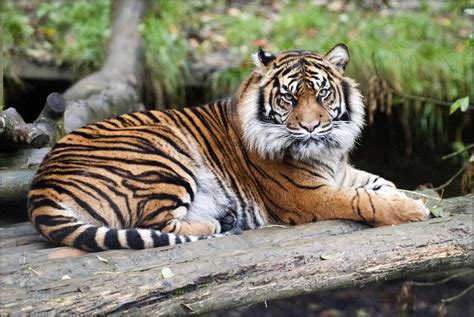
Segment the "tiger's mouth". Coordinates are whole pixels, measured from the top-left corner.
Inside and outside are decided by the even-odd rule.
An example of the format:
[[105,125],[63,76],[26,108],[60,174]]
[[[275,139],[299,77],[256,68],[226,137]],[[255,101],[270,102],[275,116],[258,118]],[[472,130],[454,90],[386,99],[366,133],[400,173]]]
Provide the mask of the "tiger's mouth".
[[331,133],[333,129],[331,126],[330,128],[323,130],[325,131],[320,131],[311,133],[303,132],[297,132],[289,131],[291,135],[291,137],[299,141],[310,143],[311,142],[321,142],[322,139],[327,138]]
[[297,147],[305,147],[313,144],[314,145],[319,145],[317,144],[326,145],[330,145],[331,135],[330,137],[330,132],[325,132],[325,133],[303,137],[296,138],[292,143],[291,145]]

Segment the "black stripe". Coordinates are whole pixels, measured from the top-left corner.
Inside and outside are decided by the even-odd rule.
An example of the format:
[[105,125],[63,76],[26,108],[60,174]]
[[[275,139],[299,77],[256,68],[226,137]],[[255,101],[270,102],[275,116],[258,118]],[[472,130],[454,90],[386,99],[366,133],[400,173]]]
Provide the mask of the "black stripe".
[[141,222],[144,222],[152,220],[154,218],[163,212],[168,211],[174,210],[181,206],[173,205],[168,206],[164,206],[159,208],[154,211],[147,214]]
[[352,112],[352,107],[350,103],[350,87],[347,81],[343,80],[342,79],[342,84],[343,96],[347,113],[350,119]]
[[44,195],[31,195],[29,198],[29,202],[31,206],[31,207],[36,209],[42,207],[50,207],[59,210],[64,210],[64,208],[58,204],[58,203]]
[[113,211],[121,226],[121,227],[125,226],[125,220],[123,215],[120,209],[115,202],[111,199],[109,195],[96,186],[89,182],[85,182],[81,180],[77,179],[74,180],[90,188],[100,195],[100,196],[108,202],[109,206]]
[[356,196],[357,200],[356,205],[357,212],[361,219],[363,219],[366,223],[367,221],[368,220],[364,218],[362,214],[362,212],[360,208],[360,195],[357,188],[356,189]]
[[122,249],[123,247],[120,243],[119,239],[118,238],[118,230],[116,229],[109,229],[106,233],[104,239],[104,245],[109,249]]
[[304,171],[308,173],[313,176],[327,180],[327,178],[316,172],[308,168],[303,167],[299,166],[296,165],[290,162],[284,162],[288,165],[296,169]]
[[152,230],[151,233],[151,238],[153,239],[153,243],[154,247],[157,247],[166,246],[170,245],[169,236],[167,233],[158,233],[154,230]]
[[189,113],[188,114],[185,108],[182,113],[191,123],[196,130],[200,137],[204,142],[207,151],[210,155],[212,159],[217,166],[219,171],[223,173],[224,173],[225,169],[223,167],[221,163],[221,161],[214,150],[215,147],[212,146],[209,141],[204,134],[200,127],[196,123]]
[[74,225],[68,226],[52,231],[48,234],[49,238],[58,243],[63,243],[64,239],[72,233],[82,226],[82,224],[76,224]]
[[327,185],[323,184],[315,186],[310,186],[297,183],[292,179],[286,175],[280,172],[280,175],[286,179],[288,181],[295,186],[299,188],[311,190],[315,190],[320,188],[324,186],[326,186]]
[[370,194],[365,188],[364,190],[366,193],[368,197],[370,205],[371,205],[372,213],[372,221],[375,222],[375,215],[376,211]]
[[64,187],[50,182],[54,181],[58,183],[62,183],[62,185],[69,185],[77,189],[81,189],[77,187],[77,185],[62,181],[47,179],[42,179],[35,183],[35,188],[51,188],[55,190],[59,194],[66,194],[70,196],[79,206],[85,210],[94,218],[99,221],[103,224],[108,224],[107,220],[100,215],[96,213],[94,209],[86,202],[78,197],[72,192]]
[[149,172],[144,172],[135,176],[131,177],[130,178],[141,183],[153,185],[154,184],[165,184],[176,185],[184,188],[190,197],[193,202],[195,194],[190,183],[185,180],[181,177],[167,174],[163,171],[164,172],[154,171],[147,171]]
[[95,239],[97,233],[98,227],[89,227],[77,236],[74,242],[73,246],[79,249],[84,249],[88,251],[99,251],[103,249],[98,246],[98,245]]
[[281,75],[284,76],[288,74],[290,72],[294,70],[303,66],[303,63],[300,61],[299,61],[286,68],[282,71]]
[[33,221],[37,226],[41,225],[48,226],[53,226],[65,224],[70,223],[72,223],[76,221],[76,219],[71,217],[46,215],[39,215],[35,217],[34,217]]
[[139,122],[139,124],[144,125],[149,124],[145,122],[138,116],[138,114],[136,113],[132,113],[128,114],[128,115]]
[[145,248],[143,239],[141,237],[137,229],[127,229],[126,232],[126,237],[128,246],[132,249],[143,249]]
[[161,121],[159,117],[155,115],[152,111],[140,111],[139,113],[146,116],[155,124],[160,122]]

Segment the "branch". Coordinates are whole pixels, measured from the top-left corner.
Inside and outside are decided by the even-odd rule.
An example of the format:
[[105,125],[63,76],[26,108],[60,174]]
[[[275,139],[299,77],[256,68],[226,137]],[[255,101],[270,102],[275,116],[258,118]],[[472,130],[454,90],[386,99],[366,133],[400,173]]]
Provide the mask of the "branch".
[[[292,296],[411,276],[422,273],[472,266],[473,197],[460,197],[444,201],[445,208],[458,210],[452,216],[396,226],[388,226],[363,230],[366,226],[346,221],[327,221],[285,228],[274,227],[247,231],[241,235],[140,251],[120,250],[101,252],[98,259],[97,253],[73,254],[71,248],[62,247],[25,252],[6,251],[2,265],[3,304],[0,314],[30,313],[77,314],[97,314],[120,313],[138,315],[171,315],[198,314]],[[5,233],[9,238],[10,244],[14,242],[7,229]],[[168,273],[166,279],[162,274],[164,267]]]
[[474,284],[472,284],[467,288],[463,290],[463,291],[456,295],[452,297],[448,298],[445,298],[441,300],[442,304],[448,304],[458,299],[463,296],[471,290],[474,289]]
[[62,136],[63,132],[61,121],[66,105],[65,101],[61,94],[57,93],[52,93],[47,98],[46,103],[42,111],[36,120],[32,123],[27,124],[18,112],[13,108],[9,108],[4,111],[0,112],[0,149],[18,149],[31,147],[38,148],[54,144],[59,137]]
[[474,144],[471,144],[467,145],[463,148],[457,151],[446,155],[441,158],[443,160],[447,159],[448,158],[452,157],[469,150],[470,149],[474,147]]
[[466,169],[469,163],[466,163],[449,179],[444,183],[441,185],[437,187],[433,188],[433,190],[438,191],[445,188],[451,184],[454,180],[455,179]]

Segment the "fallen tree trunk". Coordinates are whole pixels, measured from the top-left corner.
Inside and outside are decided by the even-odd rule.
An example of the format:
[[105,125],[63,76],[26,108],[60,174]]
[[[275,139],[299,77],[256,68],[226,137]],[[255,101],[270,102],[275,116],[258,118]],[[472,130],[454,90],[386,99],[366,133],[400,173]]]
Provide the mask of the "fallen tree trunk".
[[246,232],[242,235],[161,248],[138,251],[122,250],[88,254],[80,253],[71,248],[54,248],[21,253],[10,252],[3,258],[1,280],[3,294],[0,314],[53,313],[107,314],[111,313],[171,315],[176,314],[195,314],[320,291],[410,276],[421,273],[459,268],[473,265],[472,251],[473,197],[461,197],[444,201],[444,208],[451,216],[397,226],[358,230],[365,226],[349,222],[337,221],[325,221],[302,226],[282,228],[278,226]]
[[147,5],[145,0],[128,1],[124,0],[119,0],[113,3],[111,34],[106,60],[101,70],[82,79],[64,93],[65,98],[69,101],[65,114],[65,129],[68,133],[85,125],[128,112],[143,110],[143,106],[140,101],[143,74],[142,55],[140,44],[139,26]]
[[50,149],[48,146],[43,148],[35,149],[27,149],[19,151],[14,151],[0,152],[0,205],[15,204],[24,203],[29,187],[39,165]]

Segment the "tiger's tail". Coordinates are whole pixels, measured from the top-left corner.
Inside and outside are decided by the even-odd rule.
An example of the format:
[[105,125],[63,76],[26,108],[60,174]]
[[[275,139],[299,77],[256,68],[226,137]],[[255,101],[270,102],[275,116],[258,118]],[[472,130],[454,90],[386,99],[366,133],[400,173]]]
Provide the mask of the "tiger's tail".
[[162,232],[158,230],[141,228],[120,229],[116,229],[105,226],[99,226],[82,222],[73,217],[62,215],[41,214],[35,215],[34,210],[30,214],[30,218],[38,232],[48,240],[54,243],[73,247],[87,251],[98,251],[118,249],[142,249],[173,245],[178,244],[219,237],[225,234],[217,234],[206,236],[197,236],[179,235]]

